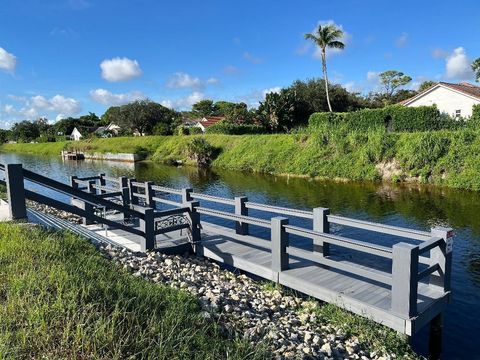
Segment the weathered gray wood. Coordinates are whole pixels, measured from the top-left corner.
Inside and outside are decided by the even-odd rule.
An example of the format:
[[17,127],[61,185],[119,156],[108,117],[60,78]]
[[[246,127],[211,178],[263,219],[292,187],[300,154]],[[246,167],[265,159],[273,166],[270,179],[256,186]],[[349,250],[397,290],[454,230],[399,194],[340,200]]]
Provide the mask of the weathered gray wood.
[[136,179],[132,178],[130,179],[128,179],[129,197],[129,203],[132,205],[138,205],[138,197],[134,194],[138,193],[138,187],[135,185],[134,184],[136,183]]
[[211,195],[204,194],[192,192],[191,197],[198,200],[203,200],[211,202],[224,204],[229,205],[235,205],[235,200],[233,199],[229,199],[221,197],[219,197]]
[[288,234],[285,230],[284,226],[289,224],[287,223],[289,222],[288,218],[280,217],[275,217],[271,219],[271,243],[272,265],[272,270],[276,272],[280,272],[284,270],[288,269],[289,263],[289,256],[287,252],[288,242]]
[[[327,208],[323,208],[319,207],[313,209],[313,230],[318,232],[325,233],[329,233],[330,231],[328,216],[330,214],[330,210]],[[328,256],[330,252],[329,245],[328,241],[327,243],[322,239],[315,238],[313,241],[313,250],[324,255],[322,256]]]
[[451,275],[452,259],[453,233],[453,228],[436,227],[431,230],[432,234],[442,238],[443,240],[438,246],[430,250],[430,255],[431,265],[438,264],[440,269],[430,276],[430,285],[432,286],[439,287],[446,292],[451,290]]
[[392,294],[391,311],[407,318],[409,318],[417,314],[417,300],[418,282],[417,278],[418,274],[418,246],[405,243],[398,243],[393,246],[392,279]]
[[247,202],[246,207],[248,208],[268,212],[284,215],[288,215],[302,218],[311,219],[313,218],[312,212],[296,209],[287,208],[283,207],[257,203],[252,202]]
[[270,221],[249,216],[243,216],[230,213],[211,209],[202,207],[198,207],[196,211],[202,214],[209,215],[225,219],[235,221],[241,221],[250,224],[266,228],[272,227]]
[[151,181],[146,181],[144,185],[145,187],[145,200],[146,206],[153,208],[155,208],[155,202],[153,201],[154,193],[152,187],[154,183]]
[[22,164],[7,164],[5,168],[5,178],[7,190],[7,195],[9,210],[9,215],[12,220],[18,220],[27,218],[25,197],[24,178]]
[[188,217],[190,225],[191,241],[192,243],[196,243],[201,241],[201,235],[200,214],[196,211],[199,206],[199,202],[197,201],[190,201],[184,204],[188,206],[187,218]]
[[154,249],[155,245],[155,228],[154,209],[149,208],[144,210],[144,219],[140,219],[140,230],[144,233],[144,237],[143,237],[140,245],[141,251],[145,252],[145,251]]
[[[235,214],[244,216],[248,216],[248,209],[246,206],[246,202],[248,202],[248,198],[244,196],[240,196],[242,197],[235,197]],[[236,221],[235,224],[236,229],[236,233],[240,235],[248,235],[249,233],[248,223],[247,223],[240,221]]]
[[193,191],[193,189],[189,188],[183,188],[181,191],[182,203],[186,203],[192,201],[193,199],[191,195],[191,194]]

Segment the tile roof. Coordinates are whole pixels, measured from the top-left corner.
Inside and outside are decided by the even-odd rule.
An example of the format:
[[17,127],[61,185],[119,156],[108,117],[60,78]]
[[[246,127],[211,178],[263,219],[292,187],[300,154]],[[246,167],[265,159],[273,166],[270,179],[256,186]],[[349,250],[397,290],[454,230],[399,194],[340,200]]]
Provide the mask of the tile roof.
[[225,119],[225,117],[217,116],[208,116],[210,117],[205,117],[198,122],[202,124],[202,126],[204,126],[206,128],[215,124]]

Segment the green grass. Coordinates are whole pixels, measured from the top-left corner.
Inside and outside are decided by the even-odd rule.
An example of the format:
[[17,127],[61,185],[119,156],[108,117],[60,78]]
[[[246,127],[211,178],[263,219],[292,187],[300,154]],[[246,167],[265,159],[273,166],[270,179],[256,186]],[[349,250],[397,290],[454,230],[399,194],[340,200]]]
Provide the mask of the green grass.
[[[320,178],[376,181],[381,179],[377,166],[394,161],[398,166],[401,173],[384,180],[395,181],[406,180],[479,191],[480,187],[480,131],[468,130],[443,131],[408,133],[387,133],[382,129],[367,131],[355,131],[343,126],[320,126],[313,130],[305,130],[290,134],[262,135],[231,135],[211,134],[203,135],[207,141],[217,149],[218,156],[212,162],[213,167],[236,170],[277,174],[287,174]],[[121,152],[146,154],[149,159],[157,162],[168,163],[175,160],[181,160],[187,164],[192,164],[187,155],[187,149],[194,136],[148,136],[146,137],[124,137],[105,139],[94,139],[78,142],[39,144],[4,144],[0,150],[28,153],[59,155],[62,148],[75,149],[87,152]]]
[[132,276],[102,257],[94,247],[86,241],[68,233],[50,232],[29,225],[9,224],[1,223],[0,231],[0,358],[5,359],[213,359],[258,359],[268,357],[260,348],[254,348],[240,340],[229,340],[221,336],[218,327],[202,317],[196,299],[185,292],[154,284]]

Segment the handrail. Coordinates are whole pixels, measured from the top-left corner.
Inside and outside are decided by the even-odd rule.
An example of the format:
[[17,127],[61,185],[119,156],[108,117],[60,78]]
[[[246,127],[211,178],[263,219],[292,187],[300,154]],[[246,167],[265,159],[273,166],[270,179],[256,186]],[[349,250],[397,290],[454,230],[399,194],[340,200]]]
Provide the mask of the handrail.
[[198,193],[193,193],[193,191],[190,195],[192,198],[197,199],[214,202],[220,203],[228,205],[235,205],[235,200],[216,196]]
[[232,213],[225,212],[202,207],[196,207],[196,211],[201,214],[209,215],[226,219],[250,224],[260,226],[260,227],[271,228],[271,222],[266,220],[261,219],[248,216],[232,214]]
[[268,205],[258,203],[250,202],[246,202],[245,205],[247,208],[270,212],[281,214],[288,215],[309,219],[313,219],[313,212],[309,211],[302,210],[283,207]]
[[79,181],[80,182],[85,181],[96,180],[102,178],[99,176],[89,176],[91,177],[74,178],[75,181]]
[[180,214],[182,214],[189,211],[189,208],[187,207],[184,207],[180,208],[167,210],[157,211],[154,212],[154,217],[157,218],[173,215]]
[[111,192],[118,192],[118,189],[113,188],[101,185],[93,184],[92,187],[99,190]]
[[146,186],[144,182],[136,182],[134,181],[130,183],[132,184],[132,185],[136,187],[138,187],[145,188]]
[[427,240],[419,245],[419,254],[422,254],[440,245],[445,240],[441,237],[431,237],[431,238]]
[[120,180],[117,178],[110,177],[106,176],[101,177],[106,181],[110,182],[114,182],[118,184],[120,184]]
[[304,237],[312,239],[316,239],[323,240],[328,243],[339,246],[359,251],[365,252],[387,258],[392,259],[392,249],[388,247],[383,246],[369,243],[340,236],[324,233],[318,232],[313,230],[305,229],[300,227],[289,225],[284,225],[285,229],[287,233]]
[[377,271],[367,270],[361,267],[353,266],[349,264],[336,261],[327,258],[318,253],[298,248],[291,246],[287,246],[287,252],[289,255],[296,256],[318,263],[325,265],[347,272],[351,273],[376,281],[383,283],[387,285],[392,285],[392,278],[391,274],[381,271]]
[[24,177],[28,180],[64,194],[77,198],[94,205],[101,205],[118,211],[122,213],[135,216],[143,219],[144,215],[142,213],[107,200],[98,197],[92,194],[75,189],[70,186],[55,180],[46,177],[23,168]]
[[372,231],[382,233],[403,237],[424,241],[431,237],[431,233],[429,232],[422,231],[404,228],[395,226],[380,224],[372,222],[348,218],[340,216],[332,215],[327,216],[329,222],[334,223],[339,225],[343,225]]
[[153,184],[151,188],[155,191],[157,191],[169,193],[181,195],[182,191],[177,189],[166,187],[154,185]]
[[183,205],[183,204],[178,202],[172,201],[165,199],[164,199],[157,197],[152,197],[152,200],[155,202],[163,203],[169,205],[178,207]]
[[440,269],[440,265],[437,263],[436,263],[419,272],[417,276],[417,281],[418,281],[426,277],[439,270]]

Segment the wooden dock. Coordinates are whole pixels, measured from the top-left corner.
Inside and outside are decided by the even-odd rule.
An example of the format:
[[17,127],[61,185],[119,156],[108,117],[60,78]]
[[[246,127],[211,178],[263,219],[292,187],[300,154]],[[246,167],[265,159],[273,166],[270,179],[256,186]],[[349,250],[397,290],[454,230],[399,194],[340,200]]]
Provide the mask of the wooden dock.
[[[12,218],[25,217],[25,198],[76,214],[84,218],[83,225],[76,225],[49,215],[35,213],[36,217],[45,224],[52,223],[87,237],[92,237],[137,251],[155,250],[181,254],[188,250],[199,255],[283,285],[320,300],[332,303],[410,336],[429,323],[434,327],[432,334],[437,334],[441,321],[441,315],[451,298],[450,284],[453,230],[445,228],[434,228],[429,231],[421,231],[332,215],[327,208],[315,208],[310,211],[286,208],[251,202],[245,197],[230,199],[198,193],[190,189],[174,189],[132,179],[107,177],[103,174],[86,178],[72,177],[70,185],[60,183],[24,169],[19,165],[6,165],[0,168],[5,170]],[[26,189],[19,177],[71,196],[72,204],[61,203]],[[366,236],[361,239],[348,238],[329,233],[332,224],[364,230]],[[376,267],[350,256],[351,252],[376,258]],[[311,228],[290,225],[293,218],[311,219]],[[391,236],[391,244],[387,246],[375,243],[376,234]],[[257,227],[269,233],[269,238],[251,235]],[[252,210],[265,213],[266,217],[254,217],[248,214]],[[215,224],[214,218],[222,220],[222,225]],[[304,243],[297,242],[299,238],[306,239]]]

